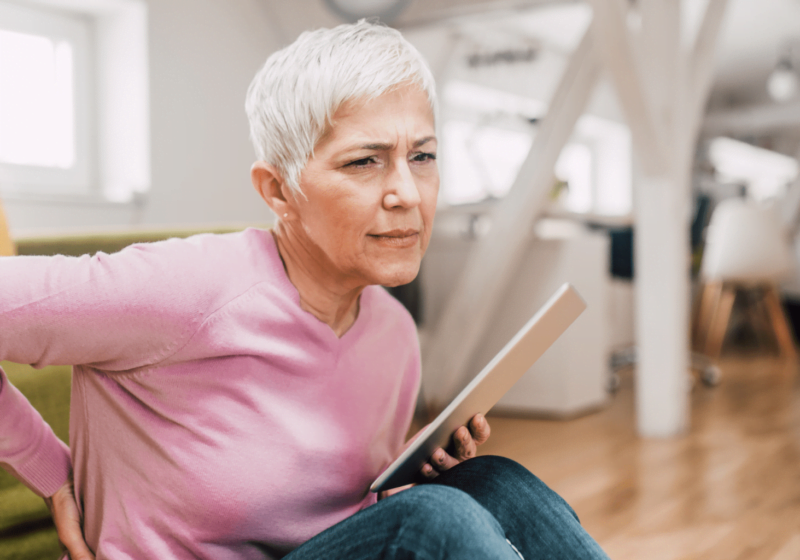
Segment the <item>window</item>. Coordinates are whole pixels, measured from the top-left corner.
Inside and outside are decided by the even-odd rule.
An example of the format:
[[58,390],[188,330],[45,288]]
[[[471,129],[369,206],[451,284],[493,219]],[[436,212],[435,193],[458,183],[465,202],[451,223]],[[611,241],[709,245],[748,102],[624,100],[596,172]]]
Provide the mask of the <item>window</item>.
[[450,120],[443,124],[443,158],[446,202],[450,204],[459,204],[479,202],[487,198],[500,198],[508,192],[530,147],[532,140],[531,134],[508,127],[489,125],[460,120]]
[[[460,81],[450,81],[443,94],[445,116],[442,125],[442,190],[443,202],[450,205],[473,203],[492,198],[502,198],[511,187],[530,149],[536,134],[536,121],[546,113],[546,106],[541,102],[505,92]],[[572,137],[563,149],[555,165],[556,184],[553,189],[560,205],[573,212],[619,215],[632,211],[630,133],[625,125],[590,115],[584,115],[578,120]]]
[[0,30],[0,159],[3,163],[69,169],[75,164],[75,119],[73,84],[73,46],[67,41],[56,42],[47,37]]
[[93,160],[89,141],[90,68],[89,63],[90,25],[86,18],[37,7],[2,2],[0,6],[0,185],[4,191],[49,192],[53,193],[85,192],[91,182],[89,171]]
[[150,187],[149,122],[146,5],[142,0],[0,0],[0,195],[47,197],[52,195],[86,197],[125,202]]

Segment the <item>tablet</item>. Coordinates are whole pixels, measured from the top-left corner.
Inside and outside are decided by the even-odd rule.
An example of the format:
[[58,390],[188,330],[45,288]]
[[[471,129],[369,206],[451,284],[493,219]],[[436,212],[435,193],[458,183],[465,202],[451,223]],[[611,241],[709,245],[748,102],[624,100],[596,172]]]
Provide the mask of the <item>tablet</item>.
[[499,400],[566,330],[586,308],[586,303],[570,284],[564,284],[485,367],[394,462],[374,481],[370,488],[375,493],[419,481],[418,475],[422,466],[437,448],[447,448],[453,433],[478,413],[486,414]]

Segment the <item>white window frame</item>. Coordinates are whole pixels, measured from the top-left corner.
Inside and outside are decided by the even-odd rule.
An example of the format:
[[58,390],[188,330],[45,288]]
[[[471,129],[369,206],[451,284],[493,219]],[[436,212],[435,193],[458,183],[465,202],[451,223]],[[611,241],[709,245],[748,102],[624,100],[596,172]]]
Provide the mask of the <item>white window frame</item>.
[[0,184],[4,193],[89,194],[94,180],[93,167],[96,159],[91,132],[94,125],[91,108],[94,103],[91,56],[93,43],[91,20],[79,14],[61,12],[37,6],[0,1],[0,28],[9,31],[46,37],[56,43],[66,41],[71,45],[73,60],[73,93],[75,162],[68,168],[16,164],[0,162]]
[[[151,181],[148,39],[147,30],[147,3],[143,0],[0,0],[1,3],[63,14],[88,22],[90,26],[87,69],[90,73],[88,81],[89,89],[79,103],[88,113],[83,130],[77,133],[85,136],[82,151],[89,157],[78,181],[68,183],[69,188],[40,187],[15,181],[16,188],[3,178],[4,169],[0,166],[0,197],[21,199],[82,200],[121,203],[141,203],[143,194],[149,190]],[[76,144],[76,157],[80,157]],[[80,96],[76,90],[76,102]]]

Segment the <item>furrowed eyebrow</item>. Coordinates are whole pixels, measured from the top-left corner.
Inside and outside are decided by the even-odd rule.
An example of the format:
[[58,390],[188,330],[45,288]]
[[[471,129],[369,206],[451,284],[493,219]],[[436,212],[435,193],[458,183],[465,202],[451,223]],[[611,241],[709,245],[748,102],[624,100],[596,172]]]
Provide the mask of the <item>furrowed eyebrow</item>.
[[358,147],[361,149],[381,151],[391,150],[394,146],[388,143],[373,143],[369,144],[366,144]]
[[[359,146],[354,149],[359,149],[381,151],[386,151],[394,149],[394,145],[389,143],[370,143]],[[433,140],[435,140],[435,136],[429,136],[415,141],[412,147],[417,148]]]
[[427,143],[436,139],[435,136],[429,136],[427,137],[426,137],[416,141],[413,145],[414,148],[417,148]]

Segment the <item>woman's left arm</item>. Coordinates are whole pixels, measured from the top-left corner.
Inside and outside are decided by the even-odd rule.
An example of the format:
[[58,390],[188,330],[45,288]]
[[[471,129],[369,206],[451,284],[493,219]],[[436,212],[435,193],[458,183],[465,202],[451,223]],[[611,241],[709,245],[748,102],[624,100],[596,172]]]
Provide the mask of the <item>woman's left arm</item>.
[[[420,471],[425,479],[431,480],[441,473],[466,460],[476,456],[478,446],[486,442],[490,436],[491,430],[489,423],[482,414],[476,414],[470,421],[468,426],[462,426],[455,431],[453,437],[455,456],[451,455],[441,448],[435,450],[431,457],[422,467]],[[378,499],[383,499],[411,487],[416,484],[411,484],[381,492]],[[425,428],[423,428],[405,444],[407,448],[420,435]]]
[[491,433],[490,425],[482,414],[476,414],[470,421],[468,426],[462,426],[455,431],[452,437],[454,445],[454,456],[449,454],[446,450],[440,448],[434,451],[428,462],[423,465],[421,472],[426,479],[433,479],[439,474],[468,459],[475,457],[477,453],[477,447],[487,441]]

